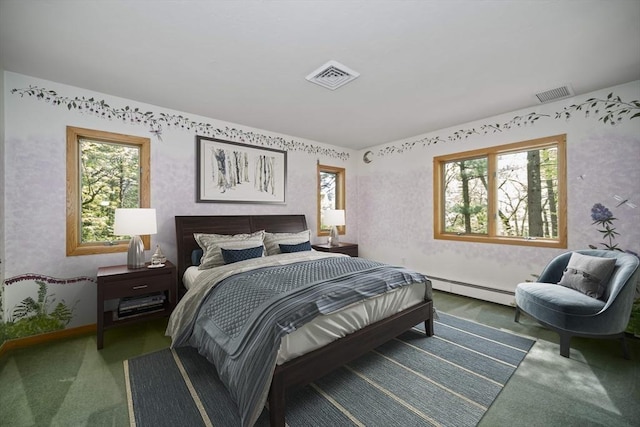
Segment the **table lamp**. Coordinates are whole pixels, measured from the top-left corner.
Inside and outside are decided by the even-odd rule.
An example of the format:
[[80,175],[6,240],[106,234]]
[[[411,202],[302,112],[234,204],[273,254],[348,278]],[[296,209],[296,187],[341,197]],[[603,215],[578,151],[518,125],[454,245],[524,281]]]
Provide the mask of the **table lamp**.
[[130,236],[131,238],[129,243],[127,259],[127,267],[131,269],[143,268],[145,264],[144,253],[144,245],[139,235],[157,234],[156,214],[156,210],[152,208],[119,208],[115,210],[114,230],[114,234],[120,236]]
[[331,226],[330,234],[328,240],[329,246],[339,246],[339,234],[337,226],[341,226],[345,225],[345,210],[337,210],[329,209],[324,211],[324,217],[323,224]]

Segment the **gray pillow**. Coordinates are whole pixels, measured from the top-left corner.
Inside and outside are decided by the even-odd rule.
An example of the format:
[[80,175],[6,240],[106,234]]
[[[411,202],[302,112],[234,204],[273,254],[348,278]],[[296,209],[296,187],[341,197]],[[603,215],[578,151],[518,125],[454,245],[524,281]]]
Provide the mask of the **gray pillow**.
[[266,254],[270,256],[282,253],[282,252],[279,246],[281,244],[294,245],[310,241],[310,230],[303,230],[305,231],[290,233],[274,233],[266,232],[264,236],[264,245],[266,249]]
[[574,252],[571,257],[560,281],[558,284],[570,288],[574,289],[594,298],[599,298],[603,295],[607,285],[615,266],[616,258],[607,258],[584,255]]
[[224,261],[221,250],[224,249],[243,249],[252,248],[263,245],[264,237],[264,229],[250,234],[223,235],[217,234],[212,234],[194,233],[194,237],[199,246],[203,249],[203,255],[200,261],[199,270],[202,270],[224,265]]

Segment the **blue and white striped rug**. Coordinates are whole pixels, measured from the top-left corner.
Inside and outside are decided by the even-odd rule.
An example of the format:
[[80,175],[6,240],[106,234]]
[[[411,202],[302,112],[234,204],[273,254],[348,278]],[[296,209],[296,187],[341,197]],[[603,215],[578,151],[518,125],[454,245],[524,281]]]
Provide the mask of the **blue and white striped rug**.
[[[286,423],[289,427],[308,426],[476,426],[532,346],[533,340],[439,312],[439,318],[435,323],[435,336],[427,338],[421,333],[410,331],[302,389],[287,395]],[[144,426],[239,426],[239,419],[236,407],[218,378],[213,366],[192,348],[180,348],[173,351],[167,349],[124,361],[131,425]],[[266,408],[256,425],[269,426],[268,413]]]

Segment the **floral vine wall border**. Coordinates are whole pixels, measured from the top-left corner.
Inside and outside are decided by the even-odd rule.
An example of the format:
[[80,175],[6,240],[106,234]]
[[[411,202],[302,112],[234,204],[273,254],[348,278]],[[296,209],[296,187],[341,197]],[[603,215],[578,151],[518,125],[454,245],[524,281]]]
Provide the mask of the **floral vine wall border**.
[[215,127],[209,123],[195,121],[185,116],[148,111],[144,112],[137,107],[112,107],[103,100],[81,97],[71,97],[59,95],[56,91],[30,85],[28,88],[12,89],[9,93],[36,98],[56,106],[65,106],[69,111],[74,110],[86,114],[91,114],[104,119],[116,119],[126,123],[146,125],[150,128],[150,132],[160,140],[163,128],[172,128],[193,131],[198,135],[216,137],[261,146],[275,148],[286,151],[302,151],[308,154],[326,156],[343,160],[347,160],[351,156],[347,153],[298,141],[246,131],[240,129],[225,127],[224,129]]
[[[218,128],[208,123],[194,121],[185,116],[148,111],[144,112],[137,107],[124,106],[120,108],[112,107],[103,100],[93,98],[61,96],[52,90],[30,85],[28,88],[12,89],[11,94],[33,97],[56,106],[66,106],[68,110],[76,110],[82,113],[95,115],[105,119],[117,119],[126,123],[148,125],[151,131],[160,141],[163,127],[181,129],[194,132],[200,135],[215,137],[288,151],[301,151],[314,155],[322,155],[347,161],[350,154],[297,141],[226,127]],[[596,117],[605,124],[615,125],[627,117],[631,119],[640,117],[640,100],[626,102],[612,92],[605,99],[597,98],[590,98],[580,104],[573,104],[554,114],[542,114],[533,112],[522,116],[516,116],[505,123],[485,124],[475,128],[457,130],[444,138],[440,136],[426,137],[396,145],[389,145],[378,150],[375,156],[381,156],[404,153],[418,146],[425,147],[433,144],[463,140],[472,135],[483,135],[500,132],[516,127],[532,125],[541,119],[562,119],[569,120],[575,112],[584,111],[585,117]],[[371,163],[374,153],[368,150],[363,157],[364,163]]]
[[[382,156],[393,154],[399,154],[413,149],[418,146],[425,147],[433,144],[456,141],[465,139],[472,135],[483,135],[501,132],[517,127],[533,125],[540,119],[562,119],[569,120],[573,114],[579,111],[584,111],[585,117],[596,117],[605,124],[614,125],[620,122],[626,117],[630,119],[640,117],[640,101],[636,100],[628,102],[623,101],[620,97],[610,93],[605,99],[595,98],[590,98],[581,103],[571,105],[554,114],[541,114],[533,112],[522,116],[516,116],[504,123],[485,124],[475,128],[457,130],[445,138],[439,136],[427,137],[403,143],[398,146],[390,145],[379,149],[375,155]],[[368,150],[365,154],[363,159],[365,163],[370,163],[374,153]]]

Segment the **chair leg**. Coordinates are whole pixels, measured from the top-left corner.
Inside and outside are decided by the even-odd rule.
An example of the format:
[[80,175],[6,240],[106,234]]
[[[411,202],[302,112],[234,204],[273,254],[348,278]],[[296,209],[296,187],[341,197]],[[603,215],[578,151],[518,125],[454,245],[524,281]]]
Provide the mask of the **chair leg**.
[[514,320],[517,324],[519,322],[520,314],[520,309],[516,304],[515,311],[515,316]]
[[560,333],[560,352],[561,356],[568,358],[570,357],[570,347],[571,335],[567,334]]
[[630,356],[627,343],[625,339],[625,336],[623,331],[621,338],[622,345],[623,351],[623,355],[625,359],[630,360]]

